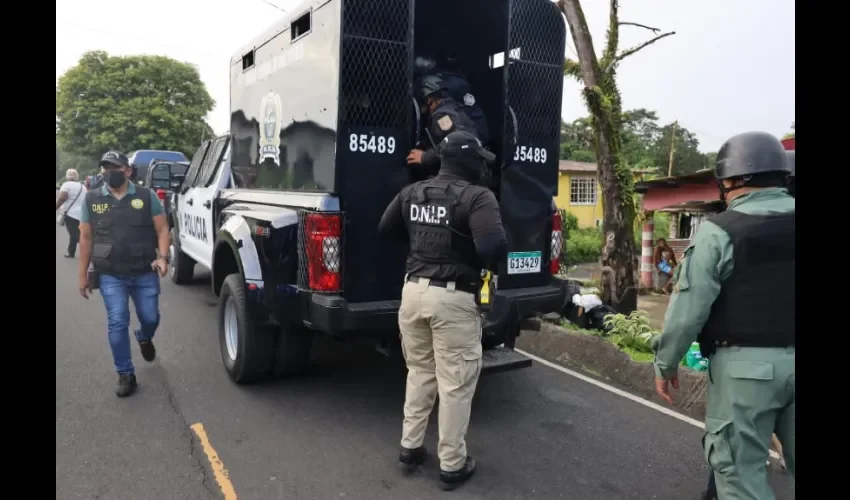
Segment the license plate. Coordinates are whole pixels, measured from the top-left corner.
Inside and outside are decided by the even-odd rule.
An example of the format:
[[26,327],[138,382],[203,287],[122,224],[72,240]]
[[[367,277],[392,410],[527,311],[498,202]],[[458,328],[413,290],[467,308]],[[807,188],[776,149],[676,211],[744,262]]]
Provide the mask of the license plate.
[[542,252],[537,251],[535,252],[512,252],[508,253],[507,266],[508,267],[507,271],[509,275],[516,274],[523,274],[536,273],[540,272],[541,268]]

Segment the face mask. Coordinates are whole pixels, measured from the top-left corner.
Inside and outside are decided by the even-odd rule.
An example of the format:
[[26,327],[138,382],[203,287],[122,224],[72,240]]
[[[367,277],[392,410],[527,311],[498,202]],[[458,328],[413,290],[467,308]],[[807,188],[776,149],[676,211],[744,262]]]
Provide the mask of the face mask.
[[126,175],[124,171],[120,170],[116,170],[114,171],[109,171],[106,175],[106,181],[108,185],[114,189],[120,188],[126,181]]

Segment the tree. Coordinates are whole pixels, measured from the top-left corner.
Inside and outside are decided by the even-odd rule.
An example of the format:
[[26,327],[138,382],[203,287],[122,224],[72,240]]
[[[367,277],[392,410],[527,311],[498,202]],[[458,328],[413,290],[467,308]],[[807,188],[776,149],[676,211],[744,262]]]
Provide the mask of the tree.
[[669,124],[660,128],[658,138],[653,145],[651,153],[656,166],[667,176],[671,147],[675,136],[675,145],[674,149],[672,175],[675,176],[693,173],[707,167],[707,160],[705,155],[698,151],[699,142],[695,134],[678,125]]
[[215,104],[194,66],[162,56],[110,56],[102,50],[84,53],[77,65],[60,77],[56,93],[57,140],[62,151],[87,157],[97,157],[107,150],[115,149],[127,152],[137,149],[160,149],[181,151],[188,155],[192,154],[201,142],[202,135],[211,136],[211,129],[203,119]]
[[[594,145],[603,195],[603,233],[602,264],[613,269],[617,278],[616,294],[620,297],[626,288],[636,286],[637,280],[637,259],[633,228],[636,214],[632,173],[623,155],[621,135],[623,128],[621,99],[616,80],[616,73],[619,63],[625,58],[666,37],[671,36],[674,32],[658,34],[658,29],[631,22],[620,22],[618,14],[618,0],[610,0],[610,9],[606,43],[601,58],[597,58],[588,26],[579,0],[558,0],[557,4],[565,16],[571,36],[577,51],[578,61],[565,59],[564,73],[585,84],[582,93],[586,105],[591,115],[591,122],[594,132]],[[657,36],[635,47],[619,52],[619,26],[633,26],[653,31]]]

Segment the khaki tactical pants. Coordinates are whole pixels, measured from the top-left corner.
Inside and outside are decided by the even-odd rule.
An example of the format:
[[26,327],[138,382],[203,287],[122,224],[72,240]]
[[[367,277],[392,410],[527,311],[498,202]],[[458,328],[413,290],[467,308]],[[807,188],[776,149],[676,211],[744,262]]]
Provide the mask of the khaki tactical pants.
[[710,358],[709,369],[710,380],[703,445],[706,458],[715,473],[718,497],[722,500],[774,500],[775,496],[767,480],[766,467],[772,435],[774,431],[781,443],[788,473],[794,478],[795,466],[795,348],[759,348],[729,347],[720,349]]
[[420,279],[418,283],[406,282],[403,289],[399,317],[402,349],[408,370],[401,446],[412,449],[422,446],[430,412],[439,393],[439,436],[438,453],[441,469],[448,472],[460,470],[464,466],[467,455],[465,439],[469,421],[472,401],[482,364],[481,317],[473,294],[456,290],[450,284],[450,288],[430,287],[428,279]]

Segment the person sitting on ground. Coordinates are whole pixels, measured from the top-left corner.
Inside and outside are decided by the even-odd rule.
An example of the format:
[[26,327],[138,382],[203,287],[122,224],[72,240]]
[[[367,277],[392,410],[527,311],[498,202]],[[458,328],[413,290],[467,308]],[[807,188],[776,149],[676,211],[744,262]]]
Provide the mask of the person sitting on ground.
[[659,238],[656,244],[653,256],[653,264],[666,278],[666,283],[660,288],[663,292],[668,294],[672,292],[673,283],[671,278],[675,269],[678,264],[676,260],[675,253],[664,238]]

